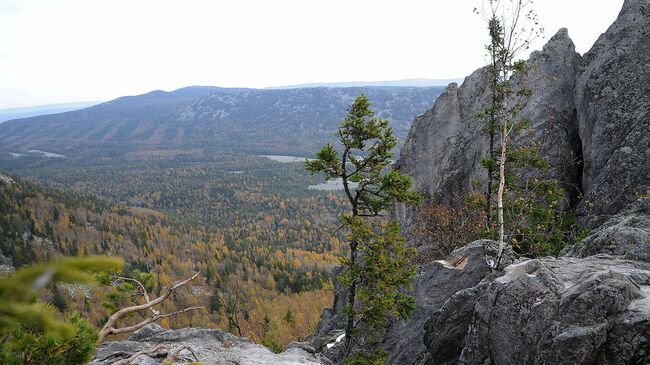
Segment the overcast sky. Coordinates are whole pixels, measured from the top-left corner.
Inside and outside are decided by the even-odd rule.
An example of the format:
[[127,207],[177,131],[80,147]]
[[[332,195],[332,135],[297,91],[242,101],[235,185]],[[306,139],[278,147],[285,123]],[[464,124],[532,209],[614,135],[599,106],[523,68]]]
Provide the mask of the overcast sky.
[[[391,80],[413,78],[461,78],[484,64],[485,25],[480,17],[472,13],[476,0],[212,0],[208,1],[184,0],[173,1],[157,0],[0,0],[0,108],[89,100],[108,100],[119,96],[143,93],[156,89],[170,90],[191,85],[262,87],[317,82]],[[546,30],[545,39],[549,38],[561,27],[567,27],[579,53],[585,53],[617,16],[624,0],[537,0],[535,7]]]

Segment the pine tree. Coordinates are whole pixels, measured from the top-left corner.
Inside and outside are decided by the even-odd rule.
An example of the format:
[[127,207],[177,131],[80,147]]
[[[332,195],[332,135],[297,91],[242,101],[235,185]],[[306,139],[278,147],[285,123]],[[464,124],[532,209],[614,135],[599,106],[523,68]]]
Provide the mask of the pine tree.
[[346,354],[350,355],[354,339],[363,333],[367,342],[371,347],[377,345],[377,336],[386,325],[390,316],[407,317],[413,309],[414,298],[404,294],[401,290],[409,287],[414,271],[412,264],[413,250],[405,248],[405,242],[399,235],[399,224],[395,222],[386,223],[385,214],[396,202],[417,203],[421,200],[420,194],[411,190],[411,179],[390,168],[396,141],[388,121],[375,117],[367,97],[361,94],[350,107],[347,115],[340,125],[337,134],[341,147],[340,152],[328,143],[316,155],[316,159],[305,161],[305,168],[312,174],[323,173],[327,179],[340,179],[350,206],[350,212],[340,217],[344,227],[348,228],[349,255],[341,259],[342,273],[339,278],[348,291],[347,322],[345,330],[346,340]]
[[293,324],[295,320],[293,314],[290,309],[287,309],[287,312],[285,313],[284,320],[286,322],[289,324]]

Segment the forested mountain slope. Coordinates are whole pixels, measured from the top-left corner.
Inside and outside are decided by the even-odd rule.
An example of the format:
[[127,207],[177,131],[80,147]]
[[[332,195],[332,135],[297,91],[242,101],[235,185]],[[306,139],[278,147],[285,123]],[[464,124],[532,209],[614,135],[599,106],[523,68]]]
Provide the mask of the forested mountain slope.
[[[77,194],[15,178],[0,173],[0,263],[4,271],[11,265],[17,267],[58,257],[97,254],[123,257],[126,261],[126,276],[152,275],[148,282],[152,293],[157,294],[165,287],[200,270],[201,278],[162,307],[166,312],[195,305],[206,306],[206,310],[166,319],[164,324],[176,327],[200,325],[227,328],[224,315],[214,301],[215,293],[225,293],[234,288],[245,292],[250,301],[248,313],[239,313],[244,334],[259,341],[263,340],[282,345],[306,335],[315,327],[320,309],[329,303],[329,270],[337,262],[334,252],[255,244],[253,233],[249,233],[248,242],[225,238],[222,231],[184,225],[162,212],[113,203],[88,195]],[[42,294],[45,299],[54,303],[63,311],[79,311],[96,326],[101,326],[111,312],[130,302],[123,294],[107,288],[89,290],[82,287],[51,288]],[[291,311],[292,323],[284,321],[287,311]]]
[[427,109],[443,88],[389,87],[312,88],[278,90],[226,89],[211,87],[188,87],[171,92],[153,91],[143,95],[124,97],[82,110],[10,121],[0,125],[0,152],[18,153],[36,149],[72,156],[87,156],[94,153],[103,155],[150,149],[161,150],[215,149],[220,151],[253,153],[304,154],[312,151],[331,138],[350,101],[362,92],[368,95],[380,117],[390,119],[398,136],[404,137],[413,118]]

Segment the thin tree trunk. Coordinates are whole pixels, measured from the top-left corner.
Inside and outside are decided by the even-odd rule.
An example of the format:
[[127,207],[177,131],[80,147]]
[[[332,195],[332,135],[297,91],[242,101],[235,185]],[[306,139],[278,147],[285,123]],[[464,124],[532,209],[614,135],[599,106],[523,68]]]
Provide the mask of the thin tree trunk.
[[504,248],[504,237],[503,196],[505,185],[505,169],[507,141],[507,124],[504,120],[503,126],[504,124],[503,133],[501,147],[501,156],[499,168],[499,185],[497,197],[498,213],[499,235],[499,249],[497,263],[495,268],[498,268]]
[[492,104],[492,109],[490,113],[489,148],[490,164],[488,168],[488,180],[486,196],[486,227],[489,229],[492,224],[491,214],[492,210],[493,178],[494,180],[494,169],[492,163],[495,158],[494,144],[496,120],[495,110],[497,106],[496,99],[496,86],[494,83],[493,87]]
[[[348,313],[347,323],[345,330],[345,351],[346,357],[350,353],[352,346],[352,331],[354,328],[354,313]],[[353,312],[354,310],[354,305],[356,298],[356,279],[351,284],[348,294],[348,304]],[[352,266],[354,266],[356,262],[356,254],[357,246],[356,242],[351,243],[351,248],[350,257]]]
[[239,336],[241,337],[243,336],[240,324],[239,324],[238,320],[232,323],[234,324],[234,325],[237,330]]
[[[354,327],[354,314],[348,314],[347,322],[345,332],[346,345],[345,350],[345,354],[349,354],[351,349],[352,343],[352,337],[351,333]],[[348,300],[354,303],[355,298],[356,286],[356,282],[353,282],[349,290],[348,296]],[[352,310],[354,305],[351,304]]]
[[494,50],[495,48],[493,43],[493,49],[491,53],[492,64],[491,75],[491,87],[492,91],[491,100],[491,105],[489,125],[489,148],[490,164],[488,168],[488,180],[486,196],[486,228],[490,228],[492,224],[492,199],[493,191],[494,169],[492,162],[495,161],[495,156],[494,141],[496,132],[497,118],[496,111],[498,107],[497,92],[497,66],[496,62],[497,56]]
[[499,248],[495,270],[499,267],[504,248],[505,233],[504,232],[504,217],[503,196],[505,188],[505,170],[508,135],[508,119],[506,115],[508,111],[507,106],[507,89],[508,75],[506,71],[504,71],[504,90],[502,90],[503,95],[502,116],[502,120],[501,153],[499,167],[499,185],[497,198],[499,233]]
[[[486,197],[486,228],[490,228],[492,224],[491,216],[492,208],[493,176],[494,172],[491,163],[488,169],[488,179]],[[490,131],[490,160],[494,162],[494,133]]]
[[[343,172],[342,177],[344,190],[351,204],[353,218],[358,216],[358,212],[357,203],[351,193],[348,180],[347,163],[348,156],[350,149],[346,147],[345,151],[343,152],[341,164],[341,169]],[[349,355],[352,345],[352,331],[354,328],[354,313],[348,313],[345,331],[345,353]],[[353,312],[356,298],[356,281],[353,281],[348,292],[348,304]],[[357,246],[356,242],[350,242],[350,261],[353,268],[356,263],[356,256]]]

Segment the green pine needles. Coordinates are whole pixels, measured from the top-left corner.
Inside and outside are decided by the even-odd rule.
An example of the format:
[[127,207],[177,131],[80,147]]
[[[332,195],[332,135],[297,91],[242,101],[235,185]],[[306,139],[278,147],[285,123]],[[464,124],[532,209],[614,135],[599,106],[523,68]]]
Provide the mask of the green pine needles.
[[66,324],[75,331],[71,337],[66,337],[56,332],[43,332],[26,325],[21,325],[13,328],[5,336],[5,341],[0,348],[0,363],[7,365],[22,365],[27,364],[50,365],[80,365],[85,364],[93,357],[99,336],[96,330],[78,314],[75,313],[69,316]]
[[[421,202],[421,195],[411,189],[412,179],[390,168],[394,156],[392,152],[397,143],[388,120],[375,118],[366,95],[361,94],[350,107],[347,115],[340,125],[337,135],[341,145],[339,149],[327,143],[316,155],[316,159],[305,161],[305,168],[312,174],[322,173],[328,179],[341,179],[345,193],[350,203],[350,212],[339,217],[348,231],[347,240],[349,244],[349,255],[341,259],[342,271],[339,279],[348,291],[348,298],[345,352],[351,362],[370,356],[380,364],[386,355],[378,348],[381,336],[392,317],[407,318],[415,307],[415,298],[405,293],[410,287],[414,272],[413,259],[415,251],[405,246],[405,241],[400,235],[399,223],[385,219],[385,213],[397,202],[412,204]],[[351,353],[353,347],[359,348],[355,353]]]
[[94,282],[96,273],[106,271],[120,271],[123,267],[123,259],[108,257],[79,257],[60,259],[52,262],[24,267],[7,277],[0,278],[0,336],[4,339],[0,343],[0,364],[85,364],[93,355],[99,336],[96,330],[77,314],[73,314],[65,321],[57,319],[55,306],[38,301],[38,291],[55,282],[80,283],[85,284]]

